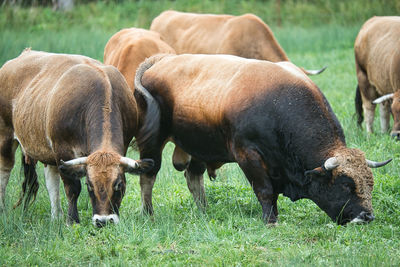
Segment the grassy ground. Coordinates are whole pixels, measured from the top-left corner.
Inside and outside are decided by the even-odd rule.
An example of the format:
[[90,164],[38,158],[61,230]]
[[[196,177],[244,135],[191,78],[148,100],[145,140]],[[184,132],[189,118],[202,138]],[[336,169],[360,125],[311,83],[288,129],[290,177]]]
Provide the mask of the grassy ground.
[[[322,74],[312,78],[324,92],[343,126],[349,147],[361,148],[371,160],[395,159],[388,166],[373,170],[375,181],[373,203],[376,219],[373,223],[366,225],[337,226],[310,200],[293,201],[281,196],[278,202],[280,214],[278,227],[268,227],[261,221],[261,208],[240,169],[234,164],[225,165],[219,170],[216,182],[205,181],[209,206],[206,213],[200,213],[194,205],[182,174],[174,170],[171,164],[172,144],[164,151],[164,162],[153,191],[155,211],[154,219],[140,214],[140,191],[137,177],[128,175],[128,189],[121,208],[121,221],[119,225],[96,229],[91,224],[91,207],[86,190],[82,191],[78,206],[82,224],[67,227],[64,221],[50,222],[50,206],[43,178],[42,166],[38,165],[40,187],[36,203],[24,214],[21,209],[11,209],[18,198],[22,179],[18,157],[7,191],[7,211],[0,215],[0,266],[23,265],[146,265],[277,265],[286,266],[291,265],[398,266],[400,261],[400,183],[398,175],[399,147],[387,134],[378,133],[368,136],[355,125],[353,100],[356,84],[353,49],[353,43],[362,21],[345,26],[339,23],[323,24],[313,27],[290,24],[272,28],[281,44],[293,62],[310,69],[328,65],[328,69]],[[41,16],[48,16],[50,22],[25,24],[26,29],[19,24],[0,28],[0,64],[18,55],[23,48],[29,46],[38,50],[82,54],[101,60],[104,46],[109,37],[121,27],[126,27],[127,21],[115,18],[122,7],[112,7],[107,14],[110,20],[90,27],[69,24],[62,26],[53,21],[55,15],[50,10],[34,9]],[[99,7],[95,4],[79,8],[78,12],[85,8],[96,11]],[[197,12],[202,6],[195,1],[189,1]],[[249,12],[257,1],[250,1],[245,12]],[[67,201],[63,192],[62,205],[66,213]],[[146,26],[151,17],[134,26]],[[159,8],[169,8],[162,0]],[[137,154],[130,150],[129,155],[135,158]],[[132,21],[137,21],[138,17],[132,14]],[[378,120],[374,128],[379,130]],[[212,1],[203,1],[210,6]],[[124,12],[130,11],[128,6]]]

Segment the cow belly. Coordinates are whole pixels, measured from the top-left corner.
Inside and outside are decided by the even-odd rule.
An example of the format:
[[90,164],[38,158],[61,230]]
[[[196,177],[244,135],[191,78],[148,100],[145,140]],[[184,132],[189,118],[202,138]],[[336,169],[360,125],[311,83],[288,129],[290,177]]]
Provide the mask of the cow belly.
[[53,162],[54,160],[51,144],[46,135],[45,126],[46,117],[45,116],[45,112],[39,112],[35,110],[35,106],[30,103],[24,103],[18,100],[13,107],[13,118],[14,134],[25,153],[34,159],[44,162]]
[[183,149],[183,150],[196,158],[206,162],[232,162],[233,158],[230,152],[227,147],[229,142],[222,134],[222,132],[218,129],[214,129],[206,127],[200,127],[196,125],[189,126],[185,126],[181,125],[180,127],[175,127],[176,130],[174,130],[172,136],[175,143]]

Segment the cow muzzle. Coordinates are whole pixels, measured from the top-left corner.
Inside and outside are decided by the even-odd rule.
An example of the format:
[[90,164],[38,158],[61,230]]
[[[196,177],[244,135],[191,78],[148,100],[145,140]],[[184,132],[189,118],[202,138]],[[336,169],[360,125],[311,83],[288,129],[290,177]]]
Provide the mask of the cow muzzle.
[[92,218],[92,222],[94,225],[95,226],[100,228],[110,223],[117,224],[119,223],[119,216],[115,214],[107,215],[101,215],[95,214]]
[[351,221],[349,222],[352,223],[368,223],[374,220],[375,218],[373,214],[369,212],[363,211],[358,215],[358,216]]

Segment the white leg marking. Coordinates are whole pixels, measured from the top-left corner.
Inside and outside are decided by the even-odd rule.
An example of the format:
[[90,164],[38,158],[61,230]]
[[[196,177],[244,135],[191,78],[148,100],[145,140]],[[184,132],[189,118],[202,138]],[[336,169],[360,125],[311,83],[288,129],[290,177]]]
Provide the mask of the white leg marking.
[[387,101],[380,104],[380,117],[381,131],[382,133],[386,133],[389,129],[390,119],[390,110],[389,101]]
[[5,193],[7,185],[9,180],[10,174],[11,171],[4,170],[0,170],[0,210],[3,210],[5,207]]
[[374,114],[374,109],[372,110],[364,108],[365,119],[366,125],[366,129],[368,133],[372,133],[373,131]]
[[46,186],[48,191],[51,205],[51,213],[52,219],[55,219],[61,217],[63,213],[62,212],[60,201],[60,195],[59,191],[60,177],[58,170],[56,166],[47,165],[44,169],[45,178],[46,182]]

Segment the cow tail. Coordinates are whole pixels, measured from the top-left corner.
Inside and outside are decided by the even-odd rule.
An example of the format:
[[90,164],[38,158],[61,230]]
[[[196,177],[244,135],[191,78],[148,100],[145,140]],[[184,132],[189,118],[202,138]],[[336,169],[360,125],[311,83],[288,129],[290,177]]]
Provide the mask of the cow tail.
[[[144,146],[148,146],[153,147],[156,143],[158,139],[158,135],[160,128],[160,116],[161,118],[160,108],[158,103],[149,92],[142,84],[141,80],[146,70],[148,70],[153,64],[157,62],[160,58],[159,56],[153,56],[146,60],[141,64],[139,66],[136,72],[135,79],[135,92],[144,100],[145,110],[145,115],[143,120],[140,126],[139,131],[136,137],[137,146],[138,145],[140,149]],[[137,97],[136,93],[134,97]]]
[[357,123],[359,127],[362,127],[362,123],[364,118],[363,117],[362,99],[361,96],[359,85],[357,85],[355,97],[355,107],[357,118]]
[[[24,180],[22,186],[22,191],[20,195],[20,197],[16,204],[15,203],[14,208],[18,207],[23,201],[23,205],[24,209],[27,209],[29,205],[35,201],[39,186],[38,179],[35,167],[36,167],[36,161],[27,156],[23,155],[22,156],[21,165],[22,165],[24,173]],[[32,199],[33,196],[33,201]]]

